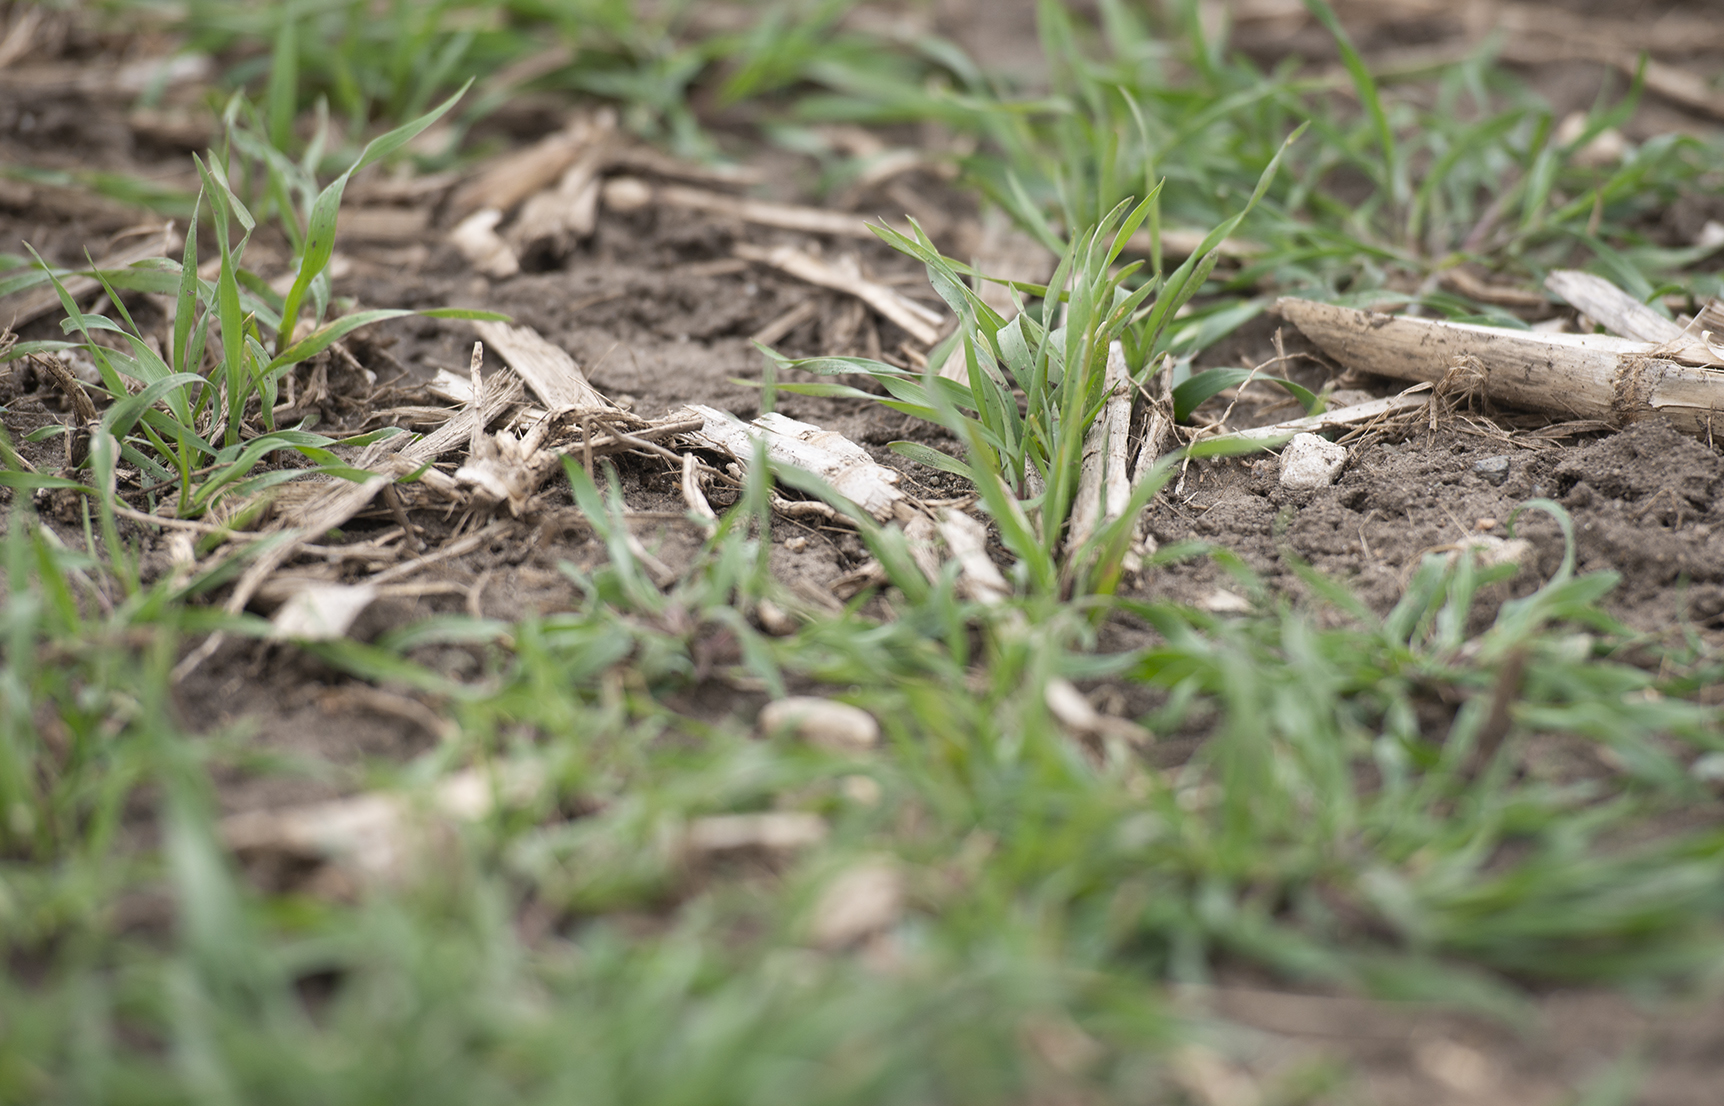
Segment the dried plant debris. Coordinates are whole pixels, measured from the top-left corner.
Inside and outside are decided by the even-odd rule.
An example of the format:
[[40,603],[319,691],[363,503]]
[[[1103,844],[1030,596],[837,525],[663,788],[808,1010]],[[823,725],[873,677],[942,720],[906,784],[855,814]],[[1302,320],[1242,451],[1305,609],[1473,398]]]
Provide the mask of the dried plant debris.
[[365,883],[400,883],[424,873],[438,842],[436,829],[483,820],[501,805],[520,807],[534,802],[546,784],[543,767],[523,760],[491,769],[469,769],[447,776],[421,795],[377,791],[305,806],[257,810],[226,817],[219,826],[223,842],[243,859],[274,855],[339,865]]
[[899,473],[874,461],[867,451],[842,435],[771,412],[746,423],[728,413],[694,403],[686,409],[704,421],[693,437],[707,447],[728,455],[742,465],[752,463],[755,441],[764,444],[768,458],[815,474],[882,523],[894,521],[907,497],[898,487]]
[[853,754],[873,750],[880,742],[879,726],[871,714],[856,706],[818,697],[796,696],[775,701],[764,708],[759,716],[759,728],[763,734],[789,733],[810,744],[833,752]]
[[[1498,402],[1575,419],[1599,420],[1617,426],[1659,414],[1689,433],[1708,434],[1724,398],[1724,364],[1707,343],[1672,326],[1650,328],[1667,338],[1658,342],[1594,334],[1551,334],[1380,314],[1285,297],[1277,303],[1277,310],[1344,367],[1401,379],[1441,384],[1455,379],[1456,366],[1469,366],[1475,390]],[[1617,324],[1644,334],[1648,325],[1643,313],[1617,317]],[[1573,281],[1563,285],[1581,294]]]
[[815,285],[854,296],[897,325],[926,348],[939,342],[948,323],[946,316],[911,299],[891,287],[866,279],[853,259],[828,262],[792,246],[765,248],[740,244],[735,247],[735,256],[774,267],[787,274]]

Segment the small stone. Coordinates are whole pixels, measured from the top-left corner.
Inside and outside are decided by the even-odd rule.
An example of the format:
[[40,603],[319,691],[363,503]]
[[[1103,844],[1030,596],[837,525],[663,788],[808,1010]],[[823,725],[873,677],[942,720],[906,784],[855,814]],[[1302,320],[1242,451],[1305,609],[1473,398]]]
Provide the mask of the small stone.
[[1330,486],[1337,478],[1348,457],[1347,449],[1309,433],[1301,433],[1294,436],[1281,453],[1279,485],[1296,491]]
[[879,725],[869,713],[857,707],[818,697],[791,697],[768,704],[760,713],[759,726],[763,734],[769,735],[787,730],[808,743],[833,752],[848,753],[866,752],[880,744]]
[[1510,467],[1510,459],[1505,455],[1494,455],[1480,460],[1474,463],[1472,470],[1487,482],[1495,486],[1501,486],[1508,478]]

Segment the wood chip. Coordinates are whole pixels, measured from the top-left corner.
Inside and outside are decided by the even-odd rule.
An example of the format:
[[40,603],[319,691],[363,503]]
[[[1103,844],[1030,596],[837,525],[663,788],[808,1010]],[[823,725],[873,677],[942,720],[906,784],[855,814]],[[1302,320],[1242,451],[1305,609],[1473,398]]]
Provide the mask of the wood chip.
[[539,398],[552,410],[571,409],[615,409],[610,400],[590,385],[574,360],[568,353],[545,339],[532,328],[491,321],[477,321],[473,325],[480,338],[501,356]]

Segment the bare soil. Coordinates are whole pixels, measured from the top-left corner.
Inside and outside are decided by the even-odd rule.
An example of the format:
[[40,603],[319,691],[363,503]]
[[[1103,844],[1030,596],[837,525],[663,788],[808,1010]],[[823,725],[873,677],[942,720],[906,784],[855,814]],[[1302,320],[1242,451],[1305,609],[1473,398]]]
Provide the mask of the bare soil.
[[[1621,575],[1605,607],[1625,624],[1656,634],[1684,627],[1724,642],[1724,459],[1716,448],[1657,423],[1570,437],[1539,436],[1546,418],[1477,407],[1359,439],[1336,485],[1310,493],[1282,490],[1272,462],[1252,458],[1196,463],[1151,507],[1149,531],[1163,545],[1195,538],[1234,551],[1274,588],[1299,593],[1288,552],[1349,585],[1371,609],[1388,610],[1422,556],[1478,534],[1507,535],[1517,506],[1537,497],[1557,500],[1573,517],[1579,569]],[[751,418],[759,407],[762,360],[749,337],[806,300],[817,309],[776,343],[783,353],[899,355],[908,335],[837,295],[733,258],[735,244],[821,246],[829,259],[851,253],[865,274],[935,304],[917,266],[875,242],[818,241],[696,213],[660,209],[601,219],[595,234],[571,253],[501,282],[478,276],[438,231],[394,240],[343,239],[335,293],[366,307],[478,306],[506,312],[573,354],[599,390],[650,418],[698,401]],[[1319,1053],[1341,1057],[1361,1076],[1365,1103],[1554,1103],[1635,1047],[1648,1073],[1637,1101],[1652,1106],[1715,1103],[1724,1084],[1724,1006],[1644,1006],[1611,992],[1562,992],[1537,999],[1537,1020],[1519,1033],[1445,1014],[1387,1010],[1380,1004],[1237,985],[1191,999],[1258,1040],[1266,1065]],[[369,762],[406,760],[437,743],[437,704],[353,680],[288,647],[242,642],[226,646],[177,690],[183,721],[196,731],[242,737],[253,751],[304,758],[324,770],[294,777],[227,769],[219,796],[228,811],[307,801],[353,791]],[[605,554],[555,491],[497,542],[446,561],[420,579],[446,588],[378,603],[355,632],[363,638],[440,612],[466,611],[506,620],[567,608],[577,597],[558,563],[596,564]],[[189,152],[203,144],[195,123],[176,129],[129,111],[125,96],[5,86],[0,93],[0,163],[127,172],[190,190]],[[348,345],[364,375],[329,358],[330,395],[305,407],[321,428],[359,428],[382,402],[413,402],[438,368],[464,372],[474,334],[465,323],[422,319],[382,323]],[[19,252],[26,241],[52,261],[72,264],[152,216],[88,192],[0,180],[0,250]],[[845,434],[903,473],[910,493],[933,500],[965,492],[953,478],[897,457],[884,444],[902,437],[957,451],[942,432],[880,408],[846,400],[780,396],[779,411]],[[981,233],[973,201],[921,171],[853,198],[857,213],[897,216],[919,203],[947,252],[967,257]],[[866,559],[853,531],[780,519],[773,528],[775,571],[822,591]],[[984,60],[1027,67],[1035,56],[1029,6],[948,1],[941,19]],[[0,399],[12,439],[68,415],[60,392],[20,369],[0,376]],[[677,473],[663,460],[621,458],[627,504],[637,512],[680,512]],[[1362,18],[1358,37],[1367,52],[1442,41],[1456,19],[1440,4],[1411,22]],[[1200,602],[1230,581],[1201,557],[1161,569],[1136,583],[1140,595]],[[1512,524],[1534,549],[1505,595],[1534,588],[1560,564],[1564,542],[1553,519],[1531,511]],[[88,68],[152,45],[105,39],[69,25],[33,63]],[[1605,75],[1592,61],[1528,66],[1527,73],[1562,109],[1589,105]],[[673,569],[699,549],[697,533],[672,518],[637,520],[639,539]],[[1275,40],[1266,25],[1241,24],[1240,45],[1264,57],[1295,51],[1320,60],[1333,52],[1320,34]],[[1630,126],[1631,138],[1663,129],[1705,130],[1715,123],[1650,96]],[[1272,356],[1270,318],[1205,357],[1205,364],[1258,364]],[[1573,3],[1569,12],[1648,20],[1666,12],[1711,13],[1712,5]],[[753,714],[760,698],[710,685],[686,697],[691,712]],[[1673,235],[1720,214],[1718,197],[1695,197],[1667,214]],[[1231,426],[1276,421],[1275,395],[1248,389]],[[286,250],[264,235],[249,260],[267,280],[285,270]],[[780,194],[813,175],[773,154]],[[1378,378],[1345,378],[1338,385],[1368,396],[1398,390]],[[164,108],[196,119],[197,90],[178,89]],[[59,336],[55,315],[18,327],[24,339]],[[1297,374],[1315,388],[1339,371],[1311,360]],[[381,508],[350,526],[350,539],[390,524]],[[145,326],[161,315],[141,296],[131,307]],[[41,446],[29,456],[49,470],[63,459]],[[130,535],[149,549],[158,538],[141,526]],[[448,523],[425,519],[429,542]],[[456,649],[445,664],[477,663]]]

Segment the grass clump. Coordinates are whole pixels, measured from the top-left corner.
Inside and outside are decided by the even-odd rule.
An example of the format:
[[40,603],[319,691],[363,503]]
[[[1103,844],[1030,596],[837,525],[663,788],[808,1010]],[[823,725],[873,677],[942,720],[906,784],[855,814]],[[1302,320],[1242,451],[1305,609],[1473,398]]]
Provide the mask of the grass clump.
[[[395,152],[453,107],[459,93],[436,110],[373,141],[341,176],[320,191],[308,163],[294,165],[255,132],[235,125],[233,146],[255,157],[250,168],[294,251],[294,280],[284,296],[243,266],[243,254],[258,222],[229,181],[236,167],[229,156],[196,163],[203,184],[179,261],[141,262],[123,270],[92,270],[120,318],[83,313],[63,282],[72,273],[53,268],[31,250],[35,265],[0,284],[5,292],[51,283],[67,316],[61,328],[83,340],[14,342],[0,359],[79,351],[90,357],[100,374],[98,396],[106,405],[94,427],[46,427],[47,434],[86,434],[89,449],[75,471],[88,470],[88,477],[37,474],[14,465],[0,480],[19,489],[70,489],[97,502],[109,555],[118,563],[125,559],[114,526],[117,467],[123,459],[142,474],[147,508],[156,508],[156,492],[173,487],[177,493],[171,512],[177,519],[199,518],[217,509],[237,529],[268,504],[261,494],[284,482],[319,474],[362,480],[372,475],[344,464],[332,449],[368,445],[394,431],[336,440],[299,428],[279,429],[274,425],[281,379],[347,335],[373,322],[415,314],[452,318],[501,318],[493,313],[456,309],[360,311],[331,318],[329,271],[342,192],[352,173]],[[168,348],[157,351],[127,311],[120,290],[173,296],[172,336]],[[213,281],[200,276],[198,214],[208,206],[218,268]],[[278,450],[301,453],[312,465],[253,474],[259,463]],[[96,339],[97,332],[118,335],[119,347]],[[230,127],[243,105],[236,100],[229,113]]]

